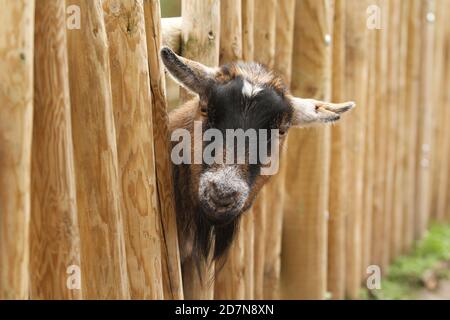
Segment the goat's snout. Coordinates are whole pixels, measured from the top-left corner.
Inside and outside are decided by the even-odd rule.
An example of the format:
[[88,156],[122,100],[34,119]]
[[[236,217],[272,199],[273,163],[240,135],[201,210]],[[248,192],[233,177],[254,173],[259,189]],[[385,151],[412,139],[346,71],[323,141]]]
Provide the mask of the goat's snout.
[[222,186],[217,182],[213,180],[214,181],[210,181],[210,197],[212,201],[216,204],[216,208],[221,209],[221,208],[225,209],[232,206],[235,200],[239,198],[239,190],[230,189],[228,185]]
[[231,219],[240,213],[247,199],[249,190],[248,185],[240,175],[238,167],[232,166],[227,166],[216,169],[213,169],[206,171],[200,176],[199,191],[199,199],[203,210],[208,217],[217,222]]

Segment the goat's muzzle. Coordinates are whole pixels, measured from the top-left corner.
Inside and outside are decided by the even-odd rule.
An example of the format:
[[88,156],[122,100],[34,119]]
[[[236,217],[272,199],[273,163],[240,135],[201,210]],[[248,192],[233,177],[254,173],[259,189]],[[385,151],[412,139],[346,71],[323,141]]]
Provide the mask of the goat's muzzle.
[[226,166],[215,169],[211,169],[203,173],[200,178],[199,193],[200,204],[204,213],[209,221],[216,225],[222,225],[230,222],[240,214],[247,199],[249,189],[247,183],[243,180],[239,174],[239,170],[237,166]]

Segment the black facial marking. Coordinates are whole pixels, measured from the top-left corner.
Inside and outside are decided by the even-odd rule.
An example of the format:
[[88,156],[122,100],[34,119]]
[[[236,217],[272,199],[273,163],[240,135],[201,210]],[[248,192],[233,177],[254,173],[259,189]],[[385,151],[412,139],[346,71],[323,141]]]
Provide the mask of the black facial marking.
[[[243,92],[244,80],[239,76],[225,83],[215,85],[209,92],[208,105],[208,112],[207,119],[204,126],[204,130],[212,128],[219,129],[222,133],[224,138],[226,138],[226,129],[241,129],[245,131],[249,129],[255,129],[257,133],[260,128],[268,130],[268,138],[270,138],[270,129],[279,129],[282,123],[283,119],[289,119],[292,112],[289,104],[282,94],[267,86],[262,86],[260,91],[251,97],[244,95]],[[249,166],[248,182],[251,186],[260,172],[260,164]],[[268,141],[268,151],[270,156],[270,141]],[[258,139],[259,146],[259,135],[257,135]]]

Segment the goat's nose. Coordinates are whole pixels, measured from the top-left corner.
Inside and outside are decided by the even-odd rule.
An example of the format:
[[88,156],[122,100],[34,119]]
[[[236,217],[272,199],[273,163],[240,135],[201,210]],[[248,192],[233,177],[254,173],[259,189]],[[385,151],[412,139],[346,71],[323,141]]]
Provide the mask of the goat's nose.
[[238,195],[238,191],[234,190],[231,190],[227,188],[220,188],[220,186],[215,182],[211,182],[210,187],[211,185],[211,196],[213,201],[217,204],[221,206],[228,206],[232,204],[235,200],[236,196]]

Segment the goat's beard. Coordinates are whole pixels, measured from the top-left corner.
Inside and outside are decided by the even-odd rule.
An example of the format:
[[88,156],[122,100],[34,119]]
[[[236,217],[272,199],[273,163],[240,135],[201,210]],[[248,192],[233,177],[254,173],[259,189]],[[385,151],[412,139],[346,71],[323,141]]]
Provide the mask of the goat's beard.
[[214,251],[212,257],[214,260],[218,260],[226,254],[230,247],[234,239],[238,229],[241,215],[240,212],[229,215],[225,218],[220,218],[225,215],[212,215],[205,212],[203,208],[199,208],[195,223],[196,229],[194,233],[194,243],[193,254],[198,256],[198,257],[206,260],[210,257],[210,253],[213,247]]

